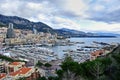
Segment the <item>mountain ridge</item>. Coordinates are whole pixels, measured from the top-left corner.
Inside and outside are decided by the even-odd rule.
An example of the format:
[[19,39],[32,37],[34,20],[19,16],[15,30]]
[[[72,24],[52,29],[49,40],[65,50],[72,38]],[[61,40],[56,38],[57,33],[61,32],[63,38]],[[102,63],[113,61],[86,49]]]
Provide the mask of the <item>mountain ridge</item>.
[[55,33],[54,29],[51,28],[51,27],[44,23],[40,22],[34,22],[27,20],[27,19],[15,16],[7,16],[0,14],[0,23],[2,23],[2,24],[7,26],[9,23],[13,23],[14,24],[14,28],[21,29],[27,29],[32,30],[33,26],[40,32],[48,32],[48,29],[50,33]]
[[70,29],[64,28],[60,28],[62,29],[56,29],[56,32],[60,35],[66,35],[66,37],[116,37],[120,36],[120,34],[117,34],[111,33],[112,34],[108,33],[101,33],[103,34],[98,33],[88,32],[81,31]]
[[70,37],[100,37],[98,36],[102,37],[100,36],[106,37],[104,36],[109,37],[111,37],[120,36],[120,34],[109,34],[108,36],[107,32],[105,36],[105,33],[97,33],[87,32],[87,33],[83,31],[79,31],[77,30],[64,28],[58,29],[54,29],[47,25],[47,24],[40,22],[34,22],[27,19],[15,16],[7,16],[0,14],[0,26],[8,26],[9,23],[13,23],[14,24],[14,28],[21,29],[26,29],[33,30],[33,26],[38,32],[49,32],[53,34],[56,33],[61,36]]

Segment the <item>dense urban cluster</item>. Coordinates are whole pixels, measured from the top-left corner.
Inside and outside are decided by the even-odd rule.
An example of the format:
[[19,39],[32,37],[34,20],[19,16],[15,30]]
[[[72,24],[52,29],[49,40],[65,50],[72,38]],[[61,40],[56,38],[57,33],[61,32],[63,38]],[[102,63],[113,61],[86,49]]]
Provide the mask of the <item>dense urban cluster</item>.
[[82,46],[78,46],[78,49],[74,50],[71,49],[63,50],[64,54],[62,58],[59,57],[54,51],[47,47],[57,46],[55,45],[64,46],[68,45],[69,46],[77,44],[83,44],[86,42],[72,42],[69,40],[61,36],[57,36],[57,34],[51,34],[48,29],[47,33],[42,32],[38,32],[33,25],[33,30],[29,30],[25,29],[24,30],[18,29],[14,29],[12,23],[9,23],[9,27],[8,28],[4,27],[0,27],[0,80],[119,80],[120,78],[115,76],[119,75],[119,65],[115,65],[119,63],[119,58],[120,53],[119,49],[119,45],[118,43],[114,43],[110,44],[101,42],[93,42],[93,45],[89,45],[81,47]]

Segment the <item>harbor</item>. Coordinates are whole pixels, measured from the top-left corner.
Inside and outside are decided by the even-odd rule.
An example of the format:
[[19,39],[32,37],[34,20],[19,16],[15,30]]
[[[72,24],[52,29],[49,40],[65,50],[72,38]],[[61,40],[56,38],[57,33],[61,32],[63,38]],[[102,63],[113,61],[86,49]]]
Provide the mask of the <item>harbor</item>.
[[[57,61],[62,62],[66,56],[71,56],[73,59],[75,61],[80,62],[78,63],[85,62],[87,60],[91,60],[91,55],[92,57],[93,52],[101,50],[103,50],[105,51],[101,53],[109,53],[110,49],[118,45],[120,43],[118,42],[114,42],[113,44],[112,39],[110,43],[102,42],[102,45],[101,42],[95,42],[95,40],[94,39],[88,42],[87,41],[85,42],[81,41],[80,42],[78,38],[75,39],[78,41],[75,41],[71,39],[68,42],[68,38],[67,40],[62,42],[61,45],[51,46],[46,46],[41,44],[27,45],[19,45],[11,47],[7,46],[3,48],[0,49],[0,54],[7,56],[8,56],[17,60],[17,59],[26,61],[30,64],[27,65],[34,65],[39,61],[40,61],[44,63],[53,61]],[[67,44],[63,46],[62,46],[63,44]],[[100,41],[102,41],[101,39]]]

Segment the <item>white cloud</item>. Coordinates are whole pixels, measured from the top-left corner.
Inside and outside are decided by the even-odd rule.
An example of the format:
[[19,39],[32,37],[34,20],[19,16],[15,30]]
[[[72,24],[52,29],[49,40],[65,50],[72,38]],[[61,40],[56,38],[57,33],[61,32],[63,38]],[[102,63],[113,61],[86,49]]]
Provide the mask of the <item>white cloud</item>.
[[[107,13],[114,12],[116,11],[114,10],[118,10],[120,9],[119,2],[120,4],[120,1],[118,0],[88,0],[90,1],[82,0],[39,0],[41,1],[37,0],[3,0],[5,1],[0,1],[0,14],[2,14],[11,16],[18,16],[29,19],[29,20],[34,21],[38,21],[43,22],[49,25],[53,28],[67,28],[79,30],[86,31],[105,31],[120,32],[120,24],[118,23],[111,24],[103,23],[105,22],[104,19],[110,21],[110,17],[112,20],[117,21],[116,19],[120,20],[118,15],[119,10],[118,12],[116,12],[115,16],[111,15],[113,16],[106,18],[107,16],[102,17]],[[90,18],[95,18],[97,17],[101,17],[101,18],[97,20],[93,19],[94,21],[87,19]],[[100,20],[103,21],[103,22],[99,22]],[[83,21],[81,20],[86,19]],[[80,22],[80,23],[77,22],[81,21]],[[112,4],[115,3],[114,5]],[[114,19],[112,18],[114,17]]]
[[[82,30],[85,31],[92,31],[93,32],[100,31],[103,32],[101,31],[106,32],[111,32],[120,31],[120,23],[114,24],[110,24],[102,22],[100,22],[90,21],[90,25],[86,25],[85,27],[82,27]],[[116,32],[119,33],[120,33],[120,32]],[[87,28],[86,29],[86,27],[87,27]]]
[[84,3],[83,0],[65,0],[65,1],[64,5],[63,5],[66,11],[69,11],[75,13],[75,14],[80,16],[84,15],[86,10],[87,10],[88,7],[87,4]]
[[105,6],[101,5],[96,5],[93,9],[96,11],[101,11],[105,9]]
[[53,24],[54,28],[66,28],[73,29],[80,30],[80,25],[75,22],[72,20],[59,17],[54,17],[53,19],[54,23],[54,26]]
[[31,9],[36,11],[37,10],[38,11],[43,8],[43,5],[38,3],[33,3],[31,2],[27,4],[27,7]]

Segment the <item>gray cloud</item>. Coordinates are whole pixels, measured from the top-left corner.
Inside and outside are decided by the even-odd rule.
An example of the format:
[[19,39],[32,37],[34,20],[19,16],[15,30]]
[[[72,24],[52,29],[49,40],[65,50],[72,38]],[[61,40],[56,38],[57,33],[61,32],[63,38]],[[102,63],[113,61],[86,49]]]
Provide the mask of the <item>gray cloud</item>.
[[[97,28],[98,26],[93,24],[96,24],[100,22],[106,22],[102,24],[104,25],[101,24],[101,26],[106,26],[108,27],[109,25],[106,24],[107,23],[112,23],[116,24],[117,25],[112,25],[118,28],[119,24],[117,24],[115,23],[119,23],[120,21],[120,5],[120,0],[84,0],[0,0],[0,14],[2,14],[12,16],[17,16],[22,17],[28,19],[32,21],[40,21],[45,23],[49,25],[54,28],[63,28],[61,27],[68,28],[77,29],[77,30],[82,28],[82,29],[86,30],[85,28],[87,28],[90,30],[92,29],[96,30],[99,28]],[[115,28],[111,26],[112,27],[111,31],[112,30]],[[93,26],[97,26],[97,27],[92,28]],[[104,30],[104,27],[103,28],[100,30]],[[86,19],[86,23],[85,21]],[[81,26],[82,24],[83,26]],[[86,27],[84,28],[82,27]],[[89,28],[87,27],[91,27]]]
[[101,16],[90,18],[93,20],[97,21],[101,21],[109,23],[119,23],[120,21],[120,9],[109,13],[104,14]]
[[99,1],[95,0],[97,1],[90,0],[93,2],[89,2],[90,6],[88,12],[89,16],[88,19],[93,20],[98,22],[99,21],[107,23],[119,23],[120,21],[120,13],[119,15],[120,11],[120,0],[97,0]]

